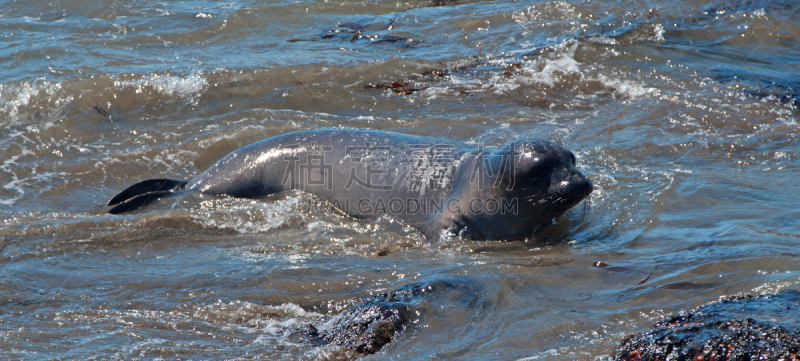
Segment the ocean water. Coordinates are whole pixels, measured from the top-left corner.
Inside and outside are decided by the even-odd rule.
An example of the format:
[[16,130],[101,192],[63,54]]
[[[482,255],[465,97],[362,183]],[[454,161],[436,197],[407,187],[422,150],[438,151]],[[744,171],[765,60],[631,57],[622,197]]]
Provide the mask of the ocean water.
[[[798,152],[800,89],[800,2],[779,0],[495,1],[446,0],[406,1],[0,1],[0,359],[303,359],[604,360],[625,336],[644,330],[664,315],[739,292],[760,294],[800,288],[800,158]],[[112,195],[140,179],[158,177],[191,179],[228,153],[252,142],[293,131],[341,127],[377,129],[498,147],[529,136],[560,142],[577,154],[579,168],[596,184],[594,194],[540,235],[513,242],[446,240],[430,243],[410,227],[387,217],[371,222],[352,219],[329,207],[302,208],[309,195],[294,193],[253,200],[186,194],[129,214],[109,215],[104,204]],[[475,303],[448,299],[422,302],[419,320],[377,355],[363,356],[335,347],[316,347],[302,341],[293,330],[308,324],[322,327],[361,298],[413,282],[463,276],[475,283]]]

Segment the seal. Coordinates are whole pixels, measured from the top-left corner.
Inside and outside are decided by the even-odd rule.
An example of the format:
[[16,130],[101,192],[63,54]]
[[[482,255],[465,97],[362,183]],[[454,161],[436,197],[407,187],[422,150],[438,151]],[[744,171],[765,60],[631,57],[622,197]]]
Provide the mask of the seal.
[[523,238],[552,223],[554,219],[592,193],[593,185],[576,167],[576,158],[572,152],[554,143],[539,139],[518,140],[500,149],[474,146],[431,137],[424,137],[369,130],[330,129],[289,133],[264,140],[232,152],[191,181],[158,178],[136,183],[113,197],[108,203],[112,215],[133,210],[158,199],[186,191],[195,191],[210,195],[255,198],[292,190],[304,191],[329,202],[349,215],[359,219],[369,219],[385,215],[402,220],[431,239],[444,232],[476,240],[507,240]]

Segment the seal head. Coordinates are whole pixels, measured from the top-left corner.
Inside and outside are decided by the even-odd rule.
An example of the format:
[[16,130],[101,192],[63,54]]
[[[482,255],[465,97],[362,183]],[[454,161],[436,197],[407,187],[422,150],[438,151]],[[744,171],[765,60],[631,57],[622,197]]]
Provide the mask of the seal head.
[[464,205],[457,214],[449,215],[454,220],[448,228],[452,232],[475,239],[512,239],[523,238],[551,223],[556,218],[588,196],[593,191],[593,185],[576,167],[576,157],[572,152],[554,143],[537,139],[528,139],[515,142],[498,150],[484,152],[475,158],[468,176],[461,175],[459,184],[454,188],[460,190],[452,195],[460,200],[459,204]]

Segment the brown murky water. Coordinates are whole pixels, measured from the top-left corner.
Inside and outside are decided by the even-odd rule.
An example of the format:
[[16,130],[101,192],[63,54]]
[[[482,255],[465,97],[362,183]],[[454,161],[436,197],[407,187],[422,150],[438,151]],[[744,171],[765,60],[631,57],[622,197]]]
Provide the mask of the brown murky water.
[[[800,286],[798,111],[800,100],[800,6],[790,1],[421,1],[180,2],[4,1],[0,4],[0,324],[0,355],[6,359],[343,359],[361,357],[339,348],[309,346],[291,332],[306,323],[320,327],[362,297],[416,281],[465,276],[476,284],[477,302],[446,298],[421,304],[421,320],[372,359],[565,360],[603,359],[624,336],[645,329],[662,315],[738,292],[766,293]],[[531,136],[561,142],[577,154],[579,168],[595,183],[595,193],[540,236],[516,242],[478,242],[453,239],[430,243],[410,227],[389,218],[368,222],[351,219],[329,207],[305,209],[309,196],[298,192],[255,201],[186,194],[127,215],[106,215],[105,200],[134,181],[154,177],[190,179],[233,150],[259,140],[291,131],[339,127],[369,128],[498,146]]]

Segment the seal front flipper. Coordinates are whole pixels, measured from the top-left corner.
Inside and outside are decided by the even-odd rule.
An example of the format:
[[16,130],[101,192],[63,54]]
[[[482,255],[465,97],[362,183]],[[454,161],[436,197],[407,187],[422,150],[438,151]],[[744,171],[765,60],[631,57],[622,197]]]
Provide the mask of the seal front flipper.
[[113,197],[108,201],[107,205],[114,206],[108,213],[116,214],[136,209],[157,199],[165,197],[171,194],[176,190],[182,189],[188,182],[184,181],[162,178],[160,179],[149,179],[135,183]]

